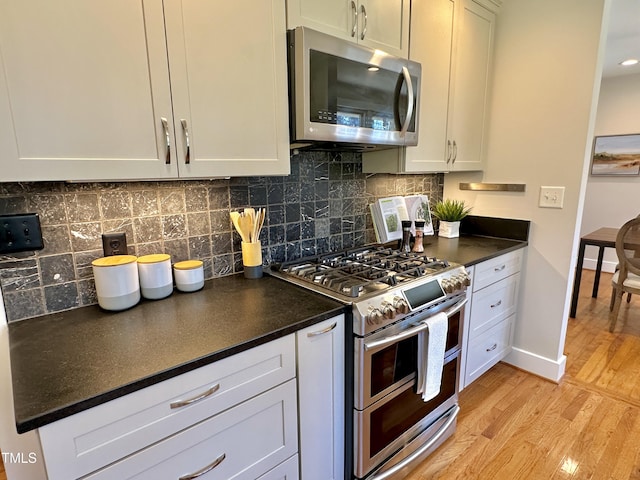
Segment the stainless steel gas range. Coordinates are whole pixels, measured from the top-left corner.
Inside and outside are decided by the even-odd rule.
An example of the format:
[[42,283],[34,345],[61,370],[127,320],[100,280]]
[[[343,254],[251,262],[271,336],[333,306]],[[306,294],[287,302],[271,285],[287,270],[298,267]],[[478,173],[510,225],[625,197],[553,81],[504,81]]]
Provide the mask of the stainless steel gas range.
[[[274,269],[274,275],[331,297],[352,306],[353,328],[348,354],[353,355],[348,365],[353,365],[352,414],[353,447],[348,478],[375,480],[403,478],[455,431],[458,403],[458,383],[461,339],[467,288],[471,280],[463,266],[417,253],[406,253],[378,246],[367,246],[283,264]],[[429,335],[429,320],[442,313],[446,316],[445,348],[438,393],[426,400],[419,391],[419,370],[430,359],[424,338]]]

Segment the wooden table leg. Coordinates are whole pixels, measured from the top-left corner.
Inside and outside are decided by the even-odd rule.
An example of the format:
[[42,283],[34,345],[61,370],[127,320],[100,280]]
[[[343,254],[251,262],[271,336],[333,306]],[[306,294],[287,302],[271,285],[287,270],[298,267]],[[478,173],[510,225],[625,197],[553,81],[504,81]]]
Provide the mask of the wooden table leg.
[[581,240],[579,245],[579,249],[576,267],[576,272],[574,282],[571,305],[570,310],[570,317],[575,318],[581,280],[581,276],[583,267],[583,263],[586,243],[582,240]]
[[599,285],[600,277],[602,266],[605,247],[601,246],[600,245],[599,249],[597,262],[593,287],[592,296],[593,298],[597,298]]

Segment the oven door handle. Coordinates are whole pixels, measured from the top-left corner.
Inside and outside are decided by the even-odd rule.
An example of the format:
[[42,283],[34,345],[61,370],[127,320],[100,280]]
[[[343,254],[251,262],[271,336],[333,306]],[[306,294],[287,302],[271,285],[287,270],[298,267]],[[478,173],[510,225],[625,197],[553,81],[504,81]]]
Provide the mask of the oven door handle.
[[410,464],[431,448],[445,433],[455,421],[460,410],[460,407],[456,404],[443,415],[448,418],[430,440],[417,450],[401,461],[389,469],[378,475],[375,473],[366,480],[383,480],[392,476]]
[[[364,350],[370,350],[391,344],[398,342],[428,329],[428,325],[425,323],[420,323],[417,325],[401,332],[401,333],[370,342],[364,342]],[[451,308],[444,312],[447,317],[450,317],[455,314],[464,307],[468,300],[466,297],[464,299],[458,302]]]

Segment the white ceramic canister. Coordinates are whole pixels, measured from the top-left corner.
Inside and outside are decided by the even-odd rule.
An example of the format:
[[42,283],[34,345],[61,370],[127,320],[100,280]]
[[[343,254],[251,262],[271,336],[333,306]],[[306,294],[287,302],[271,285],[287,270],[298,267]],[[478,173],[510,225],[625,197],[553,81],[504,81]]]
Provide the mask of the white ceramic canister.
[[127,309],[137,304],[140,299],[140,290],[137,263],[136,264],[137,257],[132,255],[116,255],[95,259],[92,264],[93,271],[99,305],[104,309],[116,311]]
[[139,257],[137,261],[141,292],[144,298],[153,300],[165,298],[173,292],[173,280],[171,270],[171,257],[167,254],[152,254]]
[[174,264],[174,275],[177,289],[183,292],[192,292],[203,288],[204,284],[203,262],[199,260],[188,260],[186,261],[178,262]]

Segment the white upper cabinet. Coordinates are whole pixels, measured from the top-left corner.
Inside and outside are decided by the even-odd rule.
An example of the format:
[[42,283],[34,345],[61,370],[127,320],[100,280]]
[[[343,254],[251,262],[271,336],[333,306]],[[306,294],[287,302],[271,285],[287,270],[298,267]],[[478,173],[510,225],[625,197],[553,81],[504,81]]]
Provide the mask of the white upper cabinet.
[[286,69],[285,12],[284,0],[238,0],[231,9],[227,1],[197,2],[190,0],[147,1],[115,0],[104,2],[93,0],[32,0],[28,2],[0,1],[0,181],[153,179],[289,173]]
[[450,106],[449,132],[446,141],[452,143],[451,162],[451,170],[482,170],[486,144],[487,116],[493,49],[493,43],[495,24],[495,14],[471,0],[460,2],[458,35],[456,47],[456,61],[451,94],[452,102]]
[[363,155],[363,169],[367,172],[440,172],[470,170],[481,170],[483,166],[488,95],[495,22],[495,14],[472,0],[432,0],[428,2],[413,2],[411,16],[411,33],[410,58],[422,64],[423,74],[418,122],[419,128],[418,146],[379,151]]
[[298,26],[305,26],[324,33],[355,42],[396,55],[407,58],[409,49],[409,34],[410,0],[287,0],[288,29]]

